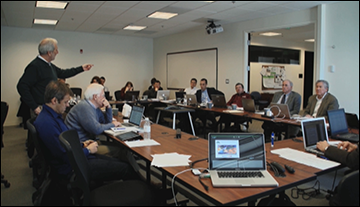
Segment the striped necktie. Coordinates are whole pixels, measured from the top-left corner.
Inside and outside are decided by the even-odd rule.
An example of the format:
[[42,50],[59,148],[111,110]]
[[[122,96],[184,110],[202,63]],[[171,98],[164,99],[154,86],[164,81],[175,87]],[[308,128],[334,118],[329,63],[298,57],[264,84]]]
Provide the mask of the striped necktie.
[[281,101],[281,104],[285,104],[286,95],[284,93]]

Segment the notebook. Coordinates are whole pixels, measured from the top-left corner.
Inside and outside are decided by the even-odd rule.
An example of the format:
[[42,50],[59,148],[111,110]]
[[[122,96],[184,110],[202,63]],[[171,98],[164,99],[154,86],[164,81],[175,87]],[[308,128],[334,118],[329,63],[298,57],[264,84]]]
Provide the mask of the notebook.
[[[209,161],[209,170],[213,187],[277,187],[278,183],[267,170],[264,135],[259,133],[209,133],[208,137],[209,155],[208,159]],[[228,175],[232,173],[243,174],[249,173],[258,175],[255,177],[223,177],[224,174]]]
[[197,101],[196,95],[190,94],[188,94],[186,95],[187,99],[187,104],[190,105],[197,105],[198,104]]
[[348,126],[344,109],[342,108],[343,109],[328,110],[327,112],[329,125],[330,129],[330,133],[332,138],[335,139],[353,142],[359,142],[359,134],[349,133]]
[[325,119],[324,117],[318,117],[320,118],[315,118],[303,120],[302,119],[301,124],[303,135],[303,139],[305,151],[320,155],[324,155],[324,153],[319,150],[318,150],[316,146],[317,142],[326,140],[329,144],[334,145],[335,145],[339,142],[329,142],[328,137],[326,124]]
[[134,96],[134,99],[137,100],[139,96],[140,91],[127,91],[125,94],[125,100],[130,101],[134,100],[133,99],[132,97]]
[[221,108],[227,108],[226,101],[225,102],[225,97],[224,95],[216,94],[211,94],[211,98],[214,105],[214,107]]
[[[167,100],[169,99],[170,91],[171,90],[159,90],[157,91],[157,95],[156,99],[160,100]],[[165,96],[165,99],[164,98]]]
[[259,114],[264,114],[264,111],[262,111],[256,110],[255,103],[253,99],[242,99],[242,104],[245,112],[246,111],[251,112]]
[[279,118],[290,119],[291,117],[289,109],[287,104],[281,104],[275,103],[271,103],[270,106],[271,110],[274,116],[274,117]]

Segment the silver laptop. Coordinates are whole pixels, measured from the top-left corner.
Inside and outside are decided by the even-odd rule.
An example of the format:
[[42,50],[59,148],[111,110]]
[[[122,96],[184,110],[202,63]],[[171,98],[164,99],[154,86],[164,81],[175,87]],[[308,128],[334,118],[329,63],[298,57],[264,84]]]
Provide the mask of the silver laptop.
[[287,104],[281,104],[275,103],[271,103],[270,106],[272,112],[274,116],[274,117],[279,118],[290,119],[291,117],[289,109]]
[[218,94],[212,94],[211,97],[212,101],[214,105],[214,107],[221,108],[227,108],[225,97],[224,95]]
[[326,140],[330,145],[328,138],[326,122],[324,117],[318,117],[320,118],[315,118],[303,120],[301,122],[302,131],[303,135],[303,139],[305,151],[320,155],[324,155],[324,153],[319,150],[316,146],[317,142]]
[[257,133],[209,133],[208,137],[209,155],[208,159],[209,161],[209,170],[213,187],[277,187],[278,183],[267,170],[265,146],[264,138],[263,134]]
[[139,106],[134,105],[132,108],[129,119],[129,123],[122,123],[122,126],[129,127],[136,127],[140,126],[141,122],[145,107],[143,106]]
[[167,100],[169,99],[170,91],[171,90],[159,90],[157,91],[157,95],[156,99],[163,100]]
[[264,114],[264,111],[256,110],[255,103],[253,99],[242,99],[242,104],[245,112],[246,111],[260,114]]
[[197,100],[196,95],[190,94],[186,94],[187,102],[188,105],[197,105],[198,104]]
[[340,109],[328,110],[327,112],[329,125],[330,129],[331,136],[334,140],[335,139],[352,142],[359,142],[359,135],[354,133],[350,133],[348,129],[348,124],[346,118],[345,112],[343,108]]

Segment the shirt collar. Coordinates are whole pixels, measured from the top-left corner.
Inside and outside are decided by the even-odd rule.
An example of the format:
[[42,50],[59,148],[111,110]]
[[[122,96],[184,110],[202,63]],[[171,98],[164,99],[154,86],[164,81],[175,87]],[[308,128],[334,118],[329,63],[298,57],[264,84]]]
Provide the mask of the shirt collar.
[[59,117],[62,118],[62,114],[59,114],[56,112],[51,108],[45,104],[43,104],[43,110],[45,110],[49,112],[55,119]]
[[44,61],[48,64],[51,65],[51,63],[45,60],[42,56],[38,55],[38,59],[39,58]]
[[95,109],[96,109],[95,105],[89,100],[85,100]]

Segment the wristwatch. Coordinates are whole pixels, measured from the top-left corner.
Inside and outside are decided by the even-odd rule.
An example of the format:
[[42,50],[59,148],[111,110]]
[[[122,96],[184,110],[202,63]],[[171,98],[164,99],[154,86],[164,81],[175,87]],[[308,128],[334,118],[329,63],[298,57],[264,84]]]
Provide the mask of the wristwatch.
[[324,151],[326,151],[327,150],[329,146],[327,146],[327,148],[326,146]]

